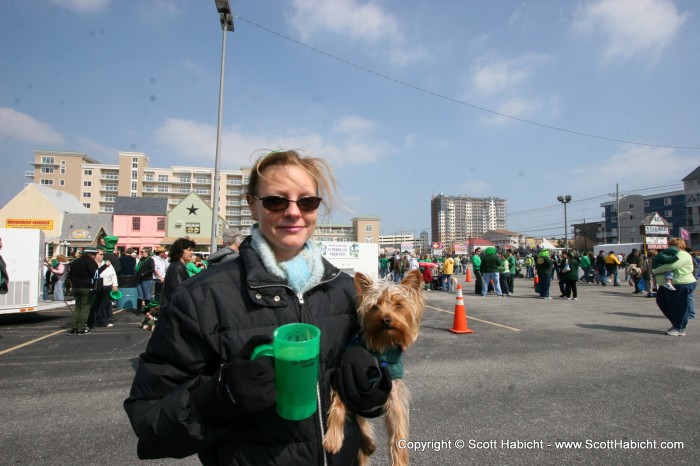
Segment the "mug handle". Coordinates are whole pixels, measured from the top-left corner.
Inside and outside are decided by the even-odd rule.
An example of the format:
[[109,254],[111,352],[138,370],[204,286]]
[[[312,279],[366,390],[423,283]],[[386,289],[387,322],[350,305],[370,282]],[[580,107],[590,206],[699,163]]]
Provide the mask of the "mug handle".
[[261,356],[267,356],[274,357],[274,349],[272,344],[264,344],[256,347],[253,351],[251,355],[250,360],[254,360]]

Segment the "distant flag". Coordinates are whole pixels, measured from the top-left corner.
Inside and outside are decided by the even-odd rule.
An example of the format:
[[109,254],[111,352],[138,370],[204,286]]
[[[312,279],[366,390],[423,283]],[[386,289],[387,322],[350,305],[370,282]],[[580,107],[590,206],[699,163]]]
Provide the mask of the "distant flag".
[[686,229],[681,227],[679,230],[681,239],[685,241],[690,241],[690,232]]

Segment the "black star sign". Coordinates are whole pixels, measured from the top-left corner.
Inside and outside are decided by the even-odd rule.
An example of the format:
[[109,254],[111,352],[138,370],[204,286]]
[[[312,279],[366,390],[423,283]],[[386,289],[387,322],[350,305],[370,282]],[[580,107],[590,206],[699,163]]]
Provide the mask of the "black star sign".
[[190,205],[192,206],[186,209],[190,212],[189,213],[188,216],[192,214],[197,215],[196,211],[200,208],[195,208],[193,204]]

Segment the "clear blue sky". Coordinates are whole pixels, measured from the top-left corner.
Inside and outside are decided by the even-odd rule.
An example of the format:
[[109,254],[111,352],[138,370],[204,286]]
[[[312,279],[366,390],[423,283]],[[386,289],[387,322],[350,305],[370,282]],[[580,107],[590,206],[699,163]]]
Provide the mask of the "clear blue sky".
[[[222,169],[235,169],[251,163],[251,155],[260,149],[297,148],[332,160],[347,210],[337,210],[330,221],[345,222],[358,213],[381,216],[383,234],[429,231],[431,194],[495,196],[508,200],[509,228],[535,235],[563,235],[563,209],[555,197],[570,193],[569,222],[600,220],[601,207],[619,182],[621,192],[647,194],[682,188],[679,180],[700,165],[700,59],[700,2],[693,0],[492,1],[414,0],[231,0],[236,29],[227,39]],[[0,206],[22,189],[34,150],[83,151],[103,163],[116,163],[119,150],[145,152],[155,167],[214,165],[222,33],[213,0],[2,0],[0,8],[0,154],[4,181],[0,186]]]

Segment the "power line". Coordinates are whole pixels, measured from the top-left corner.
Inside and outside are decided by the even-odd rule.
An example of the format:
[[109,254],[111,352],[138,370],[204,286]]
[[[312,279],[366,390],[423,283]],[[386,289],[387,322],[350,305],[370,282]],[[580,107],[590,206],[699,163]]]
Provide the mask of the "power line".
[[336,56],[263,26],[240,16],[235,16],[240,20],[288,41],[301,46],[332,59],[365,72],[395,83],[426,94],[454,103],[468,107],[497,116],[548,129],[585,137],[640,146],[674,149],[693,150],[700,150],[700,147],[665,145],[661,144],[645,143],[597,135],[550,125],[502,113],[435,92],[381,73],[366,67],[357,64]]

